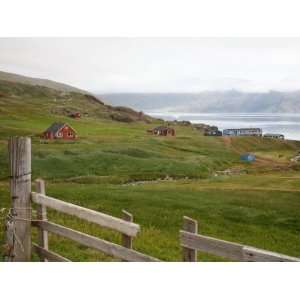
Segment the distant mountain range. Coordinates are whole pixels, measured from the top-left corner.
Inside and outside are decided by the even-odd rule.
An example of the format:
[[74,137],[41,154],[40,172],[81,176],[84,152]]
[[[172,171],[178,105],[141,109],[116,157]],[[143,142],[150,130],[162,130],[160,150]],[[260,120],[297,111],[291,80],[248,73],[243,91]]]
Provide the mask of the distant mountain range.
[[29,77],[11,73],[0,71],[0,80],[12,82],[21,83],[34,86],[41,86],[57,90],[59,91],[68,92],[88,93],[88,92],[72,86],[54,81],[46,79],[44,79]]
[[210,113],[300,113],[300,91],[288,92],[271,91],[264,93],[248,93],[235,90],[229,90],[227,91],[211,91],[196,93],[131,93],[105,94],[99,95],[103,99],[110,104],[115,105],[127,106],[139,110],[149,112],[163,112]]
[[0,71],[0,120],[3,115],[13,115],[17,112],[22,111],[34,114],[50,116],[55,120],[59,120],[61,118],[68,117],[74,112],[79,112],[85,118],[91,118],[105,120],[112,120],[125,123],[138,122],[150,123],[157,120],[151,117],[127,107],[121,107],[108,105],[90,93],[69,85],[49,80],[36,78],[27,77],[19,75]]
[[[147,112],[165,112],[208,113],[300,113],[300,91],[289,92],[271,91],[264,93],[250,93],[232,90],[226,91],[208,91],[196,93],[121,93],[101,94],[97,95],[103,102],[116,106],[122,106],[129,107],[136,110]],[[40,86],[49,88],[64,92],[73,92],[87,94],[91,93],[66,84],[46,79],[35,78],[4,72],[0,71],[0,80],[36,86]]]

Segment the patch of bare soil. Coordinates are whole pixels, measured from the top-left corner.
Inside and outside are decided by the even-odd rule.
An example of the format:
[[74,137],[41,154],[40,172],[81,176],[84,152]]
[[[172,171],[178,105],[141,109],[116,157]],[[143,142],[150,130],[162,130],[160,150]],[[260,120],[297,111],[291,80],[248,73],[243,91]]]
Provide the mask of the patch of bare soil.
[[227,136],[223,136],[222,138],[226,147],[229,148],[231,148],[232,144],[231,141],[231,137]]
[[259,169],[262,168],[269,170],[280,171],[286,171],[290,170],[294,167],[295,163],[279,161],[269,158],[258,156],[257,156],[255,161],[252,166]]

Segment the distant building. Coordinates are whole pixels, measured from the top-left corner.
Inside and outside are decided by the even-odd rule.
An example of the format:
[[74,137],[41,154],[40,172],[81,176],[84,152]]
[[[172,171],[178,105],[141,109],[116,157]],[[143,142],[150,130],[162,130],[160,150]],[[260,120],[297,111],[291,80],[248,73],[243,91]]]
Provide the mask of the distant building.
[[68,140],[77,138],[77,136],[76,132],[72,127],[65,123],[55,122],[45,131],[42,133],[42,137],[45,139],[66,139]]
[[81,113],[79,112],[73,112],[69,114],[69,117],[74,118],[76,119],[81,118]]
[[208,129],[205,129],[204,134],[206,136],[222,136],[222,131],[218,130],[218,128],[213,128]]
[[260,128],[241,128],[237,129],[227,129],[223,130],[223,135],[230,136],[262,136],[262,129]]
[[240,157],[240,160],[245,161],[246,161],[250,162],[255,161],[256,158],[254,154],[246,153],[244,155],[243,153]]
[[159,126],[152,129],[146,131],[154,135],[165,136],[172,135],[170,136],[175,136],[175,129],[170,127],[164,126]]
[[268,134],[264,134],[264,137],[267,138],[279,139],[284,140],[284,135],[282,134],[266,133]]

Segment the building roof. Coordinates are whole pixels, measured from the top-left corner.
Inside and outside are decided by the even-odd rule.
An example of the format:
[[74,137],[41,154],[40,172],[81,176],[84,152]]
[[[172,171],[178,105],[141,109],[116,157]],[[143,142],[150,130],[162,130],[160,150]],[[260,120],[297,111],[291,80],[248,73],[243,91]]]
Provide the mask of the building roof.
[[236,128],[234,129],[223,129],[226,130],[257,130],[261,131],[263,129],[259,128]]
[[221,131],[217,129],[219,128],[205,128],[204,131],[209,132],[210,132]]
[[45,132],[45,133],[48,132],[55,134],[57,131],[65,126],[65,123],[58,122],[54,122]]
[[165,126],[158,126],[154,128],[154,130],[158,130],[167,129],[167,127]]
[[283,136],[283,134],[275,133],[268,133],[264,134],[264,136]]
[[160,130],[173,129],[173,128],[165,126],[158,126],[153,129],[154,130]]
[[58,132],[59,130],[67,125],[70,128],[75,132],[75,131],[72,127],[65,123],[59,122],[55,122],[44,132],[47,133],[52,133],[54,134]]

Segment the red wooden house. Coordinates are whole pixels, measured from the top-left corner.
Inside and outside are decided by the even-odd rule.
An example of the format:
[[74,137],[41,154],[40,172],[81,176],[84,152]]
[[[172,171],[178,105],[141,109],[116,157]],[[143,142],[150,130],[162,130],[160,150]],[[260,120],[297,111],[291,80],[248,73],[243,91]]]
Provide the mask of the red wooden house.
[[171,136],[175,136],[176,132],[175,134],[175,129],[170,127],[163,126],[159,126],[152,129],[146,131],[154,135],[166,136],[171,135]]
[[69,117],[74,118],[76,119],[81,118],[81,113],[79,112],[73,112],[69,114]]
[[45,131],[43,132],[42,137],[46,139],[66,139],[68,140],[77,138],[77,136],[76,132],[72,127],[65,123],[55,122]]

